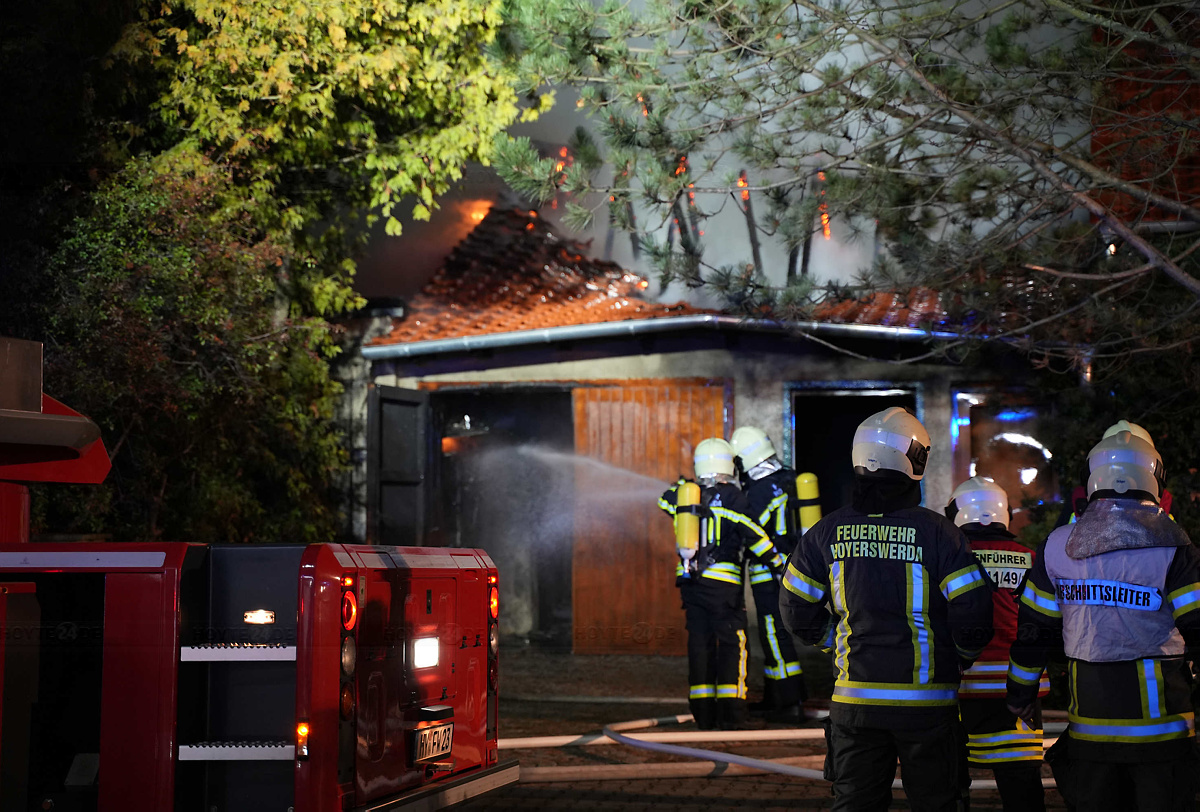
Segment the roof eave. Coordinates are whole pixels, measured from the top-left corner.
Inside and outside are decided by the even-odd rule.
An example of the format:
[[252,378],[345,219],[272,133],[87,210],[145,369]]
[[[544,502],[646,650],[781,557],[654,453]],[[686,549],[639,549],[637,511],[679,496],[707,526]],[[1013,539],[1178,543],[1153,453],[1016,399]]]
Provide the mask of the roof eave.
[[368,345],[362,348],[362,356],[369,361],[419,357],[591,339],[622,337],[700,328],[765,331],[782,333],[792,331],[835,337],[905,341],[951,340],[963,337],[957,333],[869,324],[846,324],[812,321],[783,322],[765,319],[752,319],[726,315],[702,314],[616,321],[400,343]]

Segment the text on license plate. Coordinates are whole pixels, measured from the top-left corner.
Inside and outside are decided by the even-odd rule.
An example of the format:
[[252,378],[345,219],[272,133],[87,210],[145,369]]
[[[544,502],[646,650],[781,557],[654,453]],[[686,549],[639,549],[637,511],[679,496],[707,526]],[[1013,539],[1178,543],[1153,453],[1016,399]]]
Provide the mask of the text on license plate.
[[449,754],[452,748],[453,722],[421,729],[417,731],[415,753],[415,761],[421,761]]

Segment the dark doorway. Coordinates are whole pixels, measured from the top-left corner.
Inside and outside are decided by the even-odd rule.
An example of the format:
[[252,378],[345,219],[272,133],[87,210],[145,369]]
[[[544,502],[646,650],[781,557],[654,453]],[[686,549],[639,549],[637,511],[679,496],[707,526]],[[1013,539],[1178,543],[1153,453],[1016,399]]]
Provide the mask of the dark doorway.
[[870,415],[894,406],[903,407],[917,415],[917,399],[915,391],[893,388],[873,389],[806,389],[792,391],[792,457],[797,473],[811,472],[818,476],[822,511],[825,515],[850,502],[853,493],[852,440],[857,426]]
[[499,570],[502,594],[501,630],[504,635],[522,637],[544,644],[570,646],[572,625],[572,541],[574,534],[574,439],[572,397],[569,388],[499,388],[469,391],[439,391],[432,394],[431,405],[441,453],[435,481],[438,542],[449,546],[482,548],[490,553]]

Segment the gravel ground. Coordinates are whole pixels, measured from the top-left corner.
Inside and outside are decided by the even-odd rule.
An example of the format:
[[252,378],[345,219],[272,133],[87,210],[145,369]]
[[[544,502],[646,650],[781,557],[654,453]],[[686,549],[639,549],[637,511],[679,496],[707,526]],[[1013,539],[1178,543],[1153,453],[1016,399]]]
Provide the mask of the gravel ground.
[[[583,655],[525,647],[507,647],[501,651],[500,739],[598,732],[606,724],[637,719],[686,714],[686,657]],[[719,810],[752,808],[765,810],[828,809],[831,804],[828,784],[778,775],[581,780],[559,783],[521,783],[497,791],[461,807],[465,809],[660,810]],[[687,758],[619,745],[606,746],[504,749],[501,758],[518,758],[523,768],[648,764],[662,762],[693,762]],[[819,770],[823,762],[823,740],[691,745],[765,759],[792,758],[798,766]],[[804,662],[811,694],[828,696],[832,683],[827,658],[815,653]],[[1001,810],[998,797],[993,790],[972,793],[972,810]],[[761,692],[761,663],[751,662],[750,673],[760,677],[751,683],[751,701]],[[1065,809],[1057,793],[1047,790],[1048,808]],[[902,792],[896,791],[895,809],[907,809]],[[669,730],[695,730],[694,725],[687,723],[663,728]],[[808,703],[814,710],[827,704],[816,698]],[[976,778],[991,778],[990,773],[979,771]],[[801,726],[819,728],[815,721]]]

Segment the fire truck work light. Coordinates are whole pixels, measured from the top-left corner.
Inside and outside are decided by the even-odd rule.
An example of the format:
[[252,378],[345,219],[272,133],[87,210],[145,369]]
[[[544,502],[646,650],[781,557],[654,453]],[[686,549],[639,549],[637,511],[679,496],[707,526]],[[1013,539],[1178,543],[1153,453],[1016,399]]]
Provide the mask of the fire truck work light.
[[414,641],[413,652],[413,664],[415,668],[423,668],[436,666],[438,663],[439,651],[439,642],[437,637],[432,638],[419,638]]
[[493,619],[498,619],[498,614],[499,603],[498,588],[495,586],[491,586],[489,593],[489,608],[490,614]]
[[310,729],[308,722],[298,722],[296,730],[296,754],[297,758],[307,759],[309,754],[308,751],[308,741]]
[[352,631],[355,627],[357,616],[357,600],[353,592],[344,592],[343,594],[341,611],[343,627],[348,631]]
[[275,623],[275,613],[270,610],[259,609],[244,612],[244,622],[250,624],[256,624],[260,625],[271,624]]

